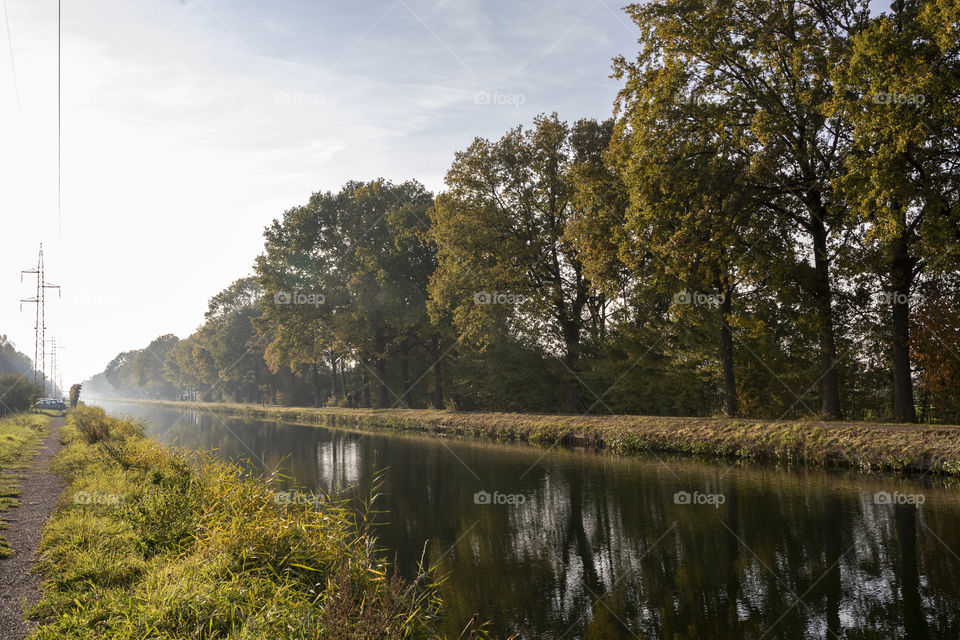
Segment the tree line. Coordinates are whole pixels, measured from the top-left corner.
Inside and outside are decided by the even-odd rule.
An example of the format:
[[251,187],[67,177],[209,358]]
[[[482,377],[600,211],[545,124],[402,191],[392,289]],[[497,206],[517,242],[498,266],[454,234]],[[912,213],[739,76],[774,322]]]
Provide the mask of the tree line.
[[[36,401],[42,394],[42,387],[34,381],[41,375],[34,370],[33,362],[30,357],[19,351],[6,335],[0,335],[0,416],[28,411],[33,408]],[[52,397],[57,397],[60,392],[51,379],[46,381],[50,387],[49,392]]]
[[321,191],[268,226],[253,273],[212,298],[203,325],[190,337],[161,336],[144,349],[120,354],[91,383],[90,392],[152,397],[349,406],[448,407],[475,410],[849,418],[908,421],[960,420],[960,173],[960,8],[949,0],[900,0],[875,17],[864,0],[657,1],[626,7],[640,34],[636,58],[616,57],[612,72],[622,85],[611,119],[568,122],[548,113],[493,140],[479,138],[457,154],[436,197],[416,181],[350,182],[337,192]]

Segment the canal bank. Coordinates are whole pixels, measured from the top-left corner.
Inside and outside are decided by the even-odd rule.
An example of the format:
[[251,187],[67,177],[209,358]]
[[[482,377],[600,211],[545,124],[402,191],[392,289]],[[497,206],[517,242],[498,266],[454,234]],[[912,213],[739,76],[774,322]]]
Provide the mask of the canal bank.
[[[40,621],[33,639],[87,639],[94,633],[116,638],[171,637],[238,638],[289,638],[440,639],[431,627],[443,610],[431,572],[422,569],[411,582],[398,578],[377,548],[369,522],[369,505],[327,499],[317,506],[286,500],[271,487],[268,479],[250,477],[241,467],[209,456],[170,449],[144,436],[140,423],[107,415],[101,408],[82,407],[71,412],[60,434],[65,446],[53,461],[53,469],[67,481],[66,491],[43,531],[38,569],[43,578],[42,599],[32,612]],[[478,638],[488,637],[476,624],[470,623]]]
[[250,404],[181,402],[136,400],[142,403],[290,423],[364,430],[424,433],[533,444],[542,447],[564,445],[589,447],[599,451],[622,455],[678,455],[709,459],[778,464],[791,467],[808,466],[890,472],[960,476],[960,427],[949,425],[923,425],[801,421],[766,421],[742,419],[633,416],[587,416],[544,414],[480,413],[419,409],[357,409],[266,406]]

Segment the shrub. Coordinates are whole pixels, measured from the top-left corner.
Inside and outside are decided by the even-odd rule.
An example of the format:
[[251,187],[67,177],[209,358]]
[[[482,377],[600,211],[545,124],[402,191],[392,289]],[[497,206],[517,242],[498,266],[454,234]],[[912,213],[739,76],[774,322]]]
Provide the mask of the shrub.
[[32,409],[41,392],[40,387],[21,375],[13,374],[1,374],[0,379],[0,416],[27,411]]

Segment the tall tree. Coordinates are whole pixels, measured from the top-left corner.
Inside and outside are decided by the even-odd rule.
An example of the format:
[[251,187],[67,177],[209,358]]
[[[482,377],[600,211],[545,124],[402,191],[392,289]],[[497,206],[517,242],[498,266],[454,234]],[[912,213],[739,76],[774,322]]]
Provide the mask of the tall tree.
[[573,212],[574,185],[570,168],[576,142],[589,143],[595,138],[575,134],[589,123],[578,123],[572,128],[555,115],[537,117],[532,128],[517,127],[495,142],[478,138],[464,151],[458,152],[446,178],[447,192],[438,197],[432,213],[432,235],[437,244],[439,265],[430,285],[434,303],[451,309],[453,321],[462,333],[488,344],[497,332],[523,335],[537,340],[544,349],[556,353],[567,368],[567,410],[576,411],[579,406],[581,343],[590,316],[599,310],[600,294],[585,275],[579,252],[568,236],[567,228]]
[[650,70],[644,83],[636,85],[628,118],[622,119],[610,159],[617,164],[630,198],[623,222],[625,232],[613,235],[620,246],[611,247],[631,265],[635,277],[649,279],[645,294],[675,295],[674,313],[691,313],[716,317],[725,414],[733,416],[739,413],[734,361],[733,322],[734,296],[762,255],[769,255],[778,237],[775,217],[752,203],[743,180],[748,168],[727,130],[715,128],[713,122],[727,107],[704,96],[686,95],[689,75],[685,69],[671,66]]
[[[315,193],[307,205],[292,209],[265,231],[265,253],[257,260],[257,272],[265,292],[264,315],[258,326],[272,337],[268,352],[272,364],[295,365],[304,359],[317,365],[328,352],[358,362],[363,374],[371,376],[379,389],[376,405],[406,404],[407,380],[391,386],[388,381],[388,360],[398,355],[405,362],[427,319],[425,307],[427,277],[432,268],[432,248],[424,237],[433,196],[415,181],[396,184],[383,179],[367,183],[350,182],[338,193]],[[294,295],[292,300],[283,299],[284,294]]]
[[889,308],[893,389],[893,415],[898,421],[916,421],[910,346],[910,314],[913,295],[925,272],[934,274],[956,268],[960,235],[960,171],[960,111],[956,99],[960,91],[960,41],[945,35],[958,33],[957,13],[944,13],[947,5],[926,0],[895,0],[890,11],[875,18],[866,29],[854,36],[850,62],[833,70],[838,87],[834,111],[851,122],[855,153],[851,154],[838,181],[851,205],[852,222],[865,228],[866,253],[857,257],[858,263],[878,269],[887,287],[880,300]]
[[[682,94],[693,99],[705,99],[717,104],[710,127],[729,142],[733,156],[745,169],[742,176],[755,212],[766,210],[792,225],[811,263],[787,266],[810,293],[810,311],[817,323],[820,337],[821,413],[834,417],[841,417],[831,263],[831,241],[845,222],[844,202],[836,194],[831,181],[837,174],[847,151],[848,124],[827,114],[834,90],[829,78],[830,70],[849,56],[850,34],[859,30],[869,15],[865,0],[814,3],[798,0],[701,1],[660,0],[626,8],[641,30],[640,51],[636,60],[615,59],[615,76],[626,81],[619,98],[623,126],[630,127],[635,114],[654,93],[663,101],[676,101],[676,73],[682,73],[687,83]],[[792,256],[787,255],[773,262],[788,262]]]

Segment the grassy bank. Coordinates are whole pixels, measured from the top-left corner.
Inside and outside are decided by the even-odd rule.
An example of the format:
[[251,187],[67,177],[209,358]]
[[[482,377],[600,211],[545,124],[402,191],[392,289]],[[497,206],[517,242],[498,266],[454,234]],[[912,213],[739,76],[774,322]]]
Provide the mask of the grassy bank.
[[45,528],[40,548],[43,598],[36,611],[42,622],[32,639],[106,638],[314,638],[434,638],[429,626],[442,609],[435,585],[427,572],[411,583],[398,579],[376,551],[365,513],[338,502],[326,502],[317,509],[279,499],[266,482],[246,476],[239,468],[208,458],[171,451],[144,437],[140,424],[107,416],[99,409],[82,407],[71,413],[62,432],[67,445],[54,461],[54,468],[70,481],[60,505]]
[[154,402],[159,405],[215,411],[222,414],[345,428],[420,432],[529,443],[544,446],[563,444],[587,446],[613,453],[631,455],[650,453],[781,464],[819,466],[898,472],[923,472],[960,477],[960,427],[939,425],[909,425],[839,422],[765,421],[738,419],[688,418],[634,416],[591,416],[453,412],[433,410],[385,409],[300,408],[219,403]]
[[[0,419],[0,513],[18,504],[18,497],[20,493],[18,470],[28,465],[45,437],[50,416],[42,413],[31,413],[18,415]],[[5,538],[0,534],[0,557],[8,557],[12,552]],[[3,523],[0,527],[5,528]]]

